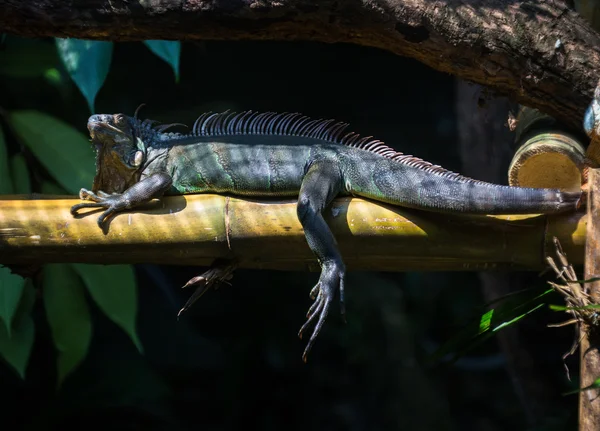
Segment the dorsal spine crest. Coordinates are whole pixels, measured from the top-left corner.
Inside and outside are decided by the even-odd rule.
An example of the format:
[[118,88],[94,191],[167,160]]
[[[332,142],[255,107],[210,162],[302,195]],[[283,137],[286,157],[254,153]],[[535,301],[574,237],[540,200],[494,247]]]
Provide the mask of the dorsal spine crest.
[[[340,122],[330,119],[312,119],[299,113],[287,113],[242,111],[238,113],[227,111],[219,113],[208,112],[200,115],[194,123],[192,130],[187,136],[195,136],[200,137],[248,134],[255,135],[273,135],[294,136],[317,139],[330,143],[342,145],[371,152],[405,165],[413,167],[457,181],[472,183],[484,183],[448,170],[416,157],[398,152],[381,141],[370,136],[362,137],[354,132],[344,133],[349,123]],[[168,127],[156,125],[150,120],[145,120],[140,124],[146,129],[161,132]]]

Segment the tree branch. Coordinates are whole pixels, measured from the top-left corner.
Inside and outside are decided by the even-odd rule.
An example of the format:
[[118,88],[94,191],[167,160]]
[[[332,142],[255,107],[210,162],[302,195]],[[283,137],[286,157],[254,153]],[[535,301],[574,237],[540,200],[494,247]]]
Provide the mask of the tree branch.
[[[149,263],[207,265],[217,258],[238,258],[242,267],[262,269],[300,270],[317,269],[318,265],[307,244],[303,230],[297,218],[295,201],[254,201],[216,195],[171,196],[149,204],[139,211],[119,214],[110,221],[107,233],[103,233],[96,224],[98,210],[75,219],[69,212],[70,206],[81,201],[73,199],[0,199],[0,263],[5,264],[35,264],[62,262],[109,263]],[[540,269],[545,266],[543,244],[552,249],[552,238],[556,235],[574,263],[582,263],[585,240],[585,214],[580,212],[554,217],[513,215],[481,217],[457,216],[410,210],[377,204],[354,198],[335,199],[325,217],[337,240],[346,264],[350,269],[395,271],[424,270]]]
[[[596,71],[600,69],[600,36],[562,1],[466,0],[350,0],[346,1],[280,0],[148,0],[137,2],[121,0],[91,0],[83,2],[66,2],[59,0],[0,0],[0,31],[27,36],[48,36],[114,40],[173,39],[185,40],[196,39],[305,40],[350,43],[380,48],[400,55],[412,57],[438,70],[482,84],[523,104],[537,108],[574,127],[581,129],[582,116],[598,79]],[[372,75],[365,79],[377,79],[377,65],[373,64]],[[400,78],[389,85],[411,85]],[[352,67],[352,59],[346,59],[342,67]]]

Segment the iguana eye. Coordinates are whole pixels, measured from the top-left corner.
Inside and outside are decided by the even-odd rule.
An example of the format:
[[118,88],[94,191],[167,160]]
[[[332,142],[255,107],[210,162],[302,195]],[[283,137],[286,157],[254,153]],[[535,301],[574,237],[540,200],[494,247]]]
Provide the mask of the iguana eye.
[[122,114],[118,114],[116,115],[115,116],[115,124],[120,127],[122,127],[126,125],[126,119],[124,115]]

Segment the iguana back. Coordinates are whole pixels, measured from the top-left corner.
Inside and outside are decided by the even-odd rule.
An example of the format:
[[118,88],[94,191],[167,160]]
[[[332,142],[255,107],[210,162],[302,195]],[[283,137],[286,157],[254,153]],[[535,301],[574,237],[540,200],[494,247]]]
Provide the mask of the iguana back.
[[[549,189],[517,188],[492,184],[465,177],[412,156],[397,152],[380,141],[345,131],[347,124],[326,120],[313,120],[299,114],[285,114],[244,112],[238,113],[205,114],[199,118],[190,134],[151,134],[156,129],[151,127],[146,131],[155,143],[148,151],[148,159],[153,160],[142,170],[142,178],[157,172],[170,172],[174,187],[167,193],[226,193],[244,196],[297,196],[305,173],[314,161],[328,161],[338,164],[343,184],[339,193],[355,195],[396,205],[432,211],[455,212],[480,214],[537,213],[557,212],[573,209],[579,200],[581,194]],[[166,158],[155,156],[167,152]]]

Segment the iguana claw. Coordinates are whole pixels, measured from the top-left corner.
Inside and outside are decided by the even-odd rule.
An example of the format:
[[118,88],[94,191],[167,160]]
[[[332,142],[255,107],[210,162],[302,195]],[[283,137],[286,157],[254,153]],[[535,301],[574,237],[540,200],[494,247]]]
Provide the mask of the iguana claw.
[[237,267],[237,262],[233,260],[214,264],[212,268],[209,269],[204,273],[189,280],[182,288],[195,285],[200,285],[195,291],[178,313],[178,317],[184,312],[188,310],[200,297],[214,285],[218,286],[219,283],[227,283],[233,276],[233,272]]
[[93,201],[90,203],[83,203],[75,205],[71,207],[71,214],[76,215],[77,211],[82,208],[102,208],[107,209],[98,217],[98,225],[102,229],[105,221],[111,216],[117,213],[134,208],[153,199],[159,198],[171,187],[172,179],[169,175],[163,172],[158,172],[147,177],[139,181],[121,193],[113,193],[111,194],[101,191],[97,194],[84,188],[81,189],[79,195],[80,199]]
[[308,355],[314,344],[324,324],[327,317],[336,292],[339,286],[342,316],[345,322],[344,289],[344,281],[345,273],[343,265],[332,262],[322,265],[322,272],[319,281],[310,293],[311,298],[316,298],[307,313],[307,321],[300,329],[298,335],[301,340],[304,333],[313,322],[317,319],[313,332],[309,340],[302,356],[303,362],[307,362]]
[[82,187],[79,194],[80,199],[85,200],[91,200],[91,203],[82,203],[74,205],[71,207],[70,211],[72,215],[76,215],[78,210],[84,208],[102,208],[107,209],[99,217],[97,222],[99,227],[102,229],[105,221],[116,212],[124,209],[123,198],[121,194],[109,194],[99,191],[98,195]]

